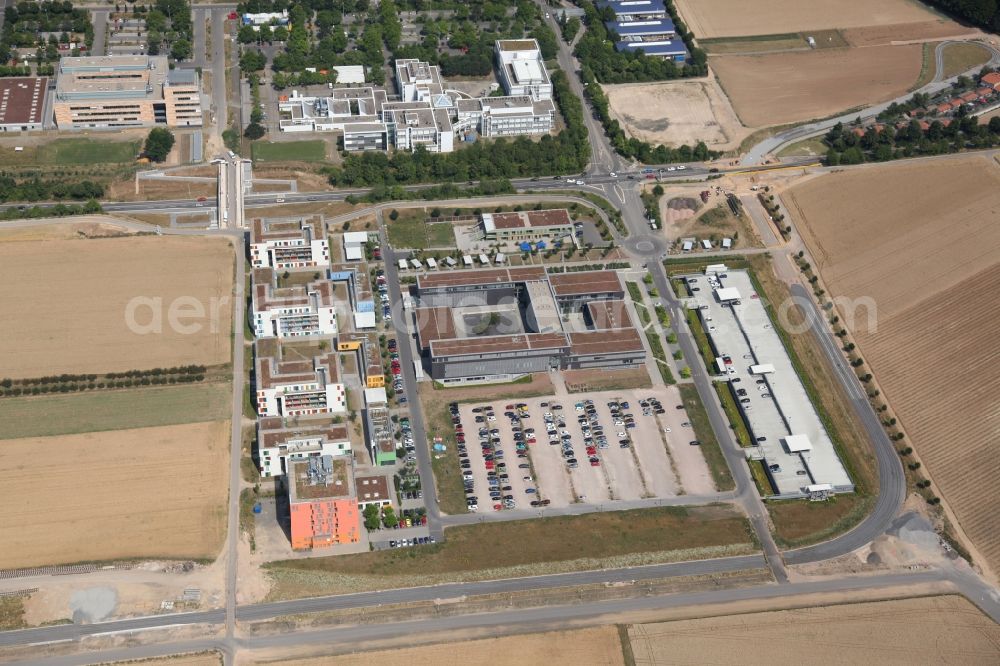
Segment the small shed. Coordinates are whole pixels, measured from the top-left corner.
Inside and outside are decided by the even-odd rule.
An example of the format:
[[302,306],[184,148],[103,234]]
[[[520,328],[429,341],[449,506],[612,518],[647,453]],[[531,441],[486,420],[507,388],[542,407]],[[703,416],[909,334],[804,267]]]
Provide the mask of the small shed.
[[472,257],[468,255],[463,255],[462,260],[464,266],[467,267],[471,267],[474,265]]

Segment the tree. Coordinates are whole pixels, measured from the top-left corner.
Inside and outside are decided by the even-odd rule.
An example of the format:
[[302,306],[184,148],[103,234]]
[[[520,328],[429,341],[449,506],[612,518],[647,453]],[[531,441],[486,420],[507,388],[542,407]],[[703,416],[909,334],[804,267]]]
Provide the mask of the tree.
[[246,128],[244,132],[244,136],[252,140],[256,140],[262,138],[267,132],[266,128],[258,122],[251,122]]
[[173,135],[168,129],[162,128],[152,128],[149,133],[144,144],[144,155],[154,162],[163,162],[173,147],[175,139]]
[[392,507],[387,507],[384,511],[382,517],[382,522],[385,527],[391,529],[396,527],[399,521]]
[[179,39],[174,42],[171,49],[171,57],[176,61],[191,59],[193,51],[191,42],[185,39]]
[[367,530],[372,531],[377,530],[381,523],[380,510],[380,506],[376,504],[371,504],[366,506],[363,513],[365,526]]

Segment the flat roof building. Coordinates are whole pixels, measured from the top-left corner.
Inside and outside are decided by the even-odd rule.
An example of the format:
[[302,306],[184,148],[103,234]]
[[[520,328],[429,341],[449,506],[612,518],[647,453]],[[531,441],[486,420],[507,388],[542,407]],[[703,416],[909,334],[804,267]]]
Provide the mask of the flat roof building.
[[547,210],[500,213],[483,213],[480,218],[480,227],[484,240],[505,241],[515,241],[545,239],[554,239],[573,234],[573,223],[567,209],[551,209]]
[[53,110],[58,129],[99,129],[163,125],[173,127],[200,127],[202,123],[201,90],[199,75],[193,70],[169,69],[166,56],[140,56],[65,57],[59,61]]
[[272,220],[254,219],[251,226],[250,245],[251,267],[256,268],[272,268],[280,271],[287,270],[324,268],[330,266],[330,254],[328,242],[321,217],[314,217],[309,219],[289,220]]
[[338,381],[339,377],[336,353],[331,353],[317,357],[310,361],[287,361],[271,356],[263,355],[261,343],[257,342],[255,355],[257,399],[257,412],[259,416],[278,416],[291,417],[336,415],[346,413],[346,398],[344,385]]
[[281,418],[263,418],[258,422],[257,431],[258,453],[261,475],[266,478],[286,475],[290,463],[300,459],[327,455],[332,456],[351,455],[351,443],[347,426],[343,424],[318,424],[313,426],[293,427],[283,427]]
[[7,132],[36,131],[44,128],[44,113],[48,88],[48,77],[14,77],[12,78],[0,78],[0,131]]
[[[417,290],[421,305],[415,311],[418,347],[429,363],[431,378],[446,383],[510,381],[526,374],[560,368],[625,367],[645,362],[645,351],[640,337],[620,300],[624,296],[620,281],[614,271],[593,271],[548,275],[542,266],[471,271],[454,271],[444,274],[422,275],[417,278]],[[567,330],[560,313],[582,311],[587,330]],[[619,305],[596,305],[603,300],[619,298]]]
[[253,271],[251,320],[256,338],[293,339],[311,337],[331,338],[337,334],[336,302],[333,283],[324,279],[316,280],[306,284],[280,288],[276,286],[277,275],[272,268],[260,268]]
[[388,507],[392,506],[392,495],[390,491],[390,485],[386,476],[382,475],[355,476],[355,485],[359,509],[362,511],[369,505],[377,505],[383,507]]
[[552,87],[537,40],[532,39],[498,40],[495,44],[495,54],[500,83],[509,96],[528,96],[535,100],[547,100],[552,98]]
[[619,36],[624,41],[645,41],[652,38],[667,38],[676,34],[676,28],[672,20],[664,18],[629,21],[609,21],[605,23],[605,27]]
[[646,41],[619,41],[614,47],[620,52],[637,52],[641,50],[646,56],[658,56],[666,58],[678,63],[683,63],[687,60],[688,54],[687,47],[680,38]]
[[290,462],[287,476],[291,525],[291,543],[293,550],[309,550],[359,542],[361,537],[360,517],[353,476],[353,459],[349,456],[324,455]]
[[618,21],[635,21],[659,18],[667,18],[666,7],[662,0],[598,0],[597,5],[600,9],[610,8],[615,14]]

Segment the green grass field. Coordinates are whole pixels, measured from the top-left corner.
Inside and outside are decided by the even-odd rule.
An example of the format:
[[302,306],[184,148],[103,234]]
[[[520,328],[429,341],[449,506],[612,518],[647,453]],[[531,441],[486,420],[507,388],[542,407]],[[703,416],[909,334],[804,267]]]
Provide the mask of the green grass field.
[[212,383],[205,384],[112,391],[99,391],[62,395],[21,398],[5,398],[0,401],[0,421],[5,425],[0,431],[0,439],[10,439],[149,427],[228,419],[231,396],[229,383]]
[[387,231],[390,243],[396,248],[423,249],[430,248],[452,248],[456,246],[456,241],[452,224],[447,222],[428,223],[430,214],[420,208],[410,210],[400,210],[397,220],[390,220],[386,215]]
[[306,141],[270,142],[253,142],[252,147],[252,157],[255,162],[302,161],[313,162],[326,160],[326,143],[321,140],[304,140]]
[[50,166],[92,164],[130,163],[135,160],[140,150],[139,142],[133,141],[122,142],[106,141],[99,141],[83,138],[55,139],[39,146],[25,146],[23,151],[15,152],[12,146],[0,148],[0,161],[9,166],[44,165]]

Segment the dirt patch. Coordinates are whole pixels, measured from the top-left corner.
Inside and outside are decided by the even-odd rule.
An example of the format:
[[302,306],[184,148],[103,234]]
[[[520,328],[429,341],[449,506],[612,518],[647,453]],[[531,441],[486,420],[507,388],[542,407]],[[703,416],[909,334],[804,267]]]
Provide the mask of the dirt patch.
[[72,222],[59,222],[36,224],[27,223],[23,226],[5,227],[0,228],[0,243],[52,240],[75,240],[91,238],[104,238],[134,234],[131,230],[118,225],[115,219],[109,216],[84,216],[78,218],[74,218]]
[[842,31],[843,36],[851,46],[860,47],[895,44],[908,42],[931,41],[960,38],[975,37],[981,35],[980,31],[966,27],[946,19],[884,26],[877,26],[853,28]]
[[694,145],[701,140],[713,149],[726,150],[736,148],[751,131],[742,126],[728,99],[713,77],[706,81],[695,81],[649,84],[625,84],[604,86],[612,112],[628,135],[647,142],[669,146]]
[[886,0],[876,3],[865,0],[677,0],[678,9],[691,31],[698,37],[707,38],[787,33],[811,30],[889,25],[934,20],[936,16],[917,2],[906,0]]
[[920,75],[923,49],[919,44],[901,46],[884,46],[861,49],[821,49],[812,51],[754,56],[730,56],[711,58],[711,64],[742,122],[751,127],[763,127],[823,118],[856,107],[885,101],[903,95]]
[[629,628],[629,638],[637,664],[690,664],[723,663],[731,660],[735,646],[739,646],[741,663],[768,665],[776,663],[817,663],[848,664],[870,662],[875,653],[877,662],[888,664],[935,664],[949,662],[955,654],[961,654],[962,664],[991,664],[1000,659],[1000,627],[961,596],[944,596],[820,607],[638,625]]
[[542,663],[552,666],[576,666],[583,663],[604,666],[624,666],[621,644],[615,627],[599,627],[581,630],[501,637],[408,648],[359,653],[341,656],[260,662],[280,666],[442,666],[448,664],[461,664],[465,666],[494,666],[498,663],[521,664]]
[[222,656],[218,653],[214,652],[204,652],[206,653],[172,655],[164,657],[136,660],[111,662],[108,666],[142,665],[140,666],[220,666],[223,662]]
[[0,554],[0,569],[128,558],[162,557],[215,558],[225,537],[229,422],[213,422],[142,429],[4,441],[0,449],[0,465],[6,472],[0,491],[0,504],[19,507],[0,522],[0,539],[5,545]]
[[995,397],[1000,389],[1000,374],[988,360],[1000,327],[992,306],[1000,286],[1000,268],[993,248],[1000,238],[1000,168],[983,156],[890,165],[833,174],[795,186],[785,198],[831,295],[856,299],[853,317],[840,313],[936,486],[992,569],[1000,569],[1000,527],[996,519],[1000,506],[1000,450],[996,441]]
[[651,384],[648,372],[644,368],[632,369],[578,370],[565,370],[562,374],[569,393],[582,392],[650,388]]
[[[8,326],[4,338],[6,359],[3,376],[18,378],[67,373],[101,373],[193,364],[212,365],[229,362],[235,249],[226,238],[133,236],[124,238],[0,243],[0,279],[5,285],[3,306],[7,320],[21,325]],[[131,325],[127,318],[130,311],[134,315]],[[201,307],[202,316],[191,315]],[[171,306],[176,314],[171,324]],[[159,325],[154,317],[162,314]]]

